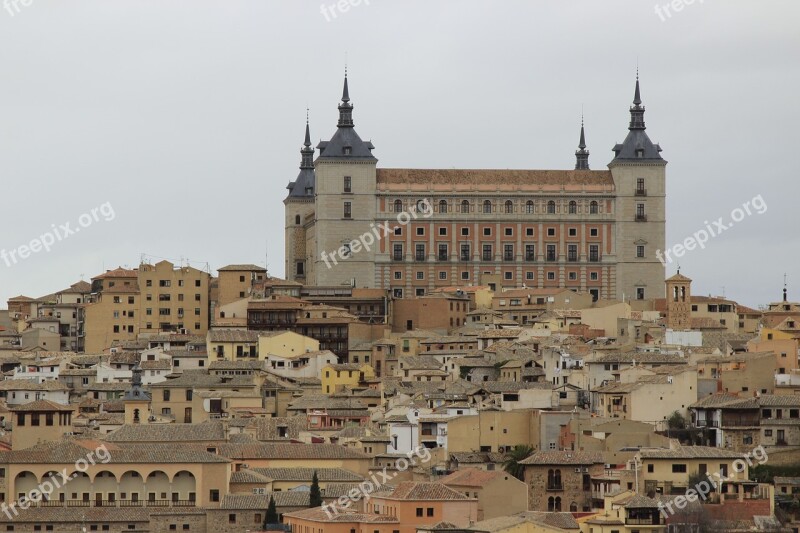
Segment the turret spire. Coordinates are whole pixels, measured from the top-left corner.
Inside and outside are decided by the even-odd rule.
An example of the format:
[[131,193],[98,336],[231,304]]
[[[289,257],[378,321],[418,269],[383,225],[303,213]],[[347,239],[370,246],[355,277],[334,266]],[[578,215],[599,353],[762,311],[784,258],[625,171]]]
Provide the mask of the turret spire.
[[307,107],[307,119],[305,133],[305,138],[303,147],[301,150],[301,169],[313,169],[314,167],[313,161],[314,149],[311,144],[309,118],[309,111]]
[[633,103],[634,105],[630,108],[631,116],[631,121],[629,126],[629,130],[644,130],[645,128],[644,116],[645,108],[642,104],[640,89],[639,75],[637,66],[637,71],[635,89],[635,93]]
[[342,102],[339,106],[340,117],[339,118],[338,127],[353,127],[354,125],[352,113],[353,107],[350,103],[349,90],[347,72],[347,68],[346,66],[345,71],[344,85],[343,89]]
[[576,156],[576,163],[575,170],[589,170],[589,156],[590,152],[586,149],[587,147],[585,139],[584,120],[582,113],[581,127],[580,134],[579,149],[575,152]]

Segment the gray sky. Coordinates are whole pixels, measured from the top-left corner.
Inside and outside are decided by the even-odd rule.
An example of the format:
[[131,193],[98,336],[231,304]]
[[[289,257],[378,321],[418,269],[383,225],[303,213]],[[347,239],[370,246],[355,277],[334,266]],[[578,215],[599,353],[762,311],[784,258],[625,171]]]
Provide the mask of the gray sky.
[[212,270],[229,263],[263,263],[268,239],[270,274],[283,275],[283,200],[287,183],[297,177],[306,105],[311,107],[312,139],[328,138],[334,133],[346,53],[357,132],[374,142],[381,167],[572,169],[583,104],[592,169],[606,168],[614,144],[625,139],[638,57],[649,134],[668,161],[668,244],[676,243],[760,194],[769,209],[752,215],[681,259],[682,272],[694,279],[694,294],[723,293],[753,307],[779,298],[784,272],[789,273],[790,297],[800,301],[800,251],[795,216],[800,189],[797,166],[800,78],[800,1],[682,0],[682,11],[655,12],[668,1],[616,0],[374,0],[323,16],[320,0],[8,0],[8,7],[0,6],[0,165],[3,223],[0,229],[0,249],[11,250],[68,221],[74,230],[81,215],[110,201],[115,217],[109,222],[103,217],[51,247],[9,266],[0,259],[0,302],[18,294],[41,296],[120,265],[137,266],[141,254],[210,264]]

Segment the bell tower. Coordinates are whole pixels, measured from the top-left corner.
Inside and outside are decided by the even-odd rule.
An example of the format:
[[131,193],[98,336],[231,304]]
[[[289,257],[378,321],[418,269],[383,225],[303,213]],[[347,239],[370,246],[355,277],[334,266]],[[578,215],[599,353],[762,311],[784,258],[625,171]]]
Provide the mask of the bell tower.
[[681,274],[679,269],[677,274],[667,279],[666,283],[667,328],[674,330],[685,330],[691,328],[691,320],[692,316],[691,309],[691,279]]

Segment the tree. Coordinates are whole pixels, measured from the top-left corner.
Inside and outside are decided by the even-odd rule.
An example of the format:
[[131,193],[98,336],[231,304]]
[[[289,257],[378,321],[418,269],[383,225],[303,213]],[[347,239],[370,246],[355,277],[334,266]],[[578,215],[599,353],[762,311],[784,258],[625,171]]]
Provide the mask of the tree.
[[323,503],[320,489],[319,482],[316,469],[313,474],[311,487],[310,488],[310,500],[309,507],[320,507]]
[[669,429],[677,429],[682,430],[687,428],[687,422],[684,416],[676,410],[670,416],[667,421]]
[[517,445],[509,452],[503,463],[504,470],[518,479],[523,480],[524,476],[524,465],[519,464],[533,453],[533,448],[528,445]]
[[280,519],[276,508],[276,504],[272,495],[270,499],[264,522],[264,529],[266,529],[268,524],[275,524],[280,523]]

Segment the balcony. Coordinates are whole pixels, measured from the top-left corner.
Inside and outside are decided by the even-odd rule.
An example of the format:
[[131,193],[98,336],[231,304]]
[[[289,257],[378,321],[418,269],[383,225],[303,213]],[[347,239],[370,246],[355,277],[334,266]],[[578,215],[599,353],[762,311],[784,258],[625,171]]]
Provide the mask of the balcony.
[[637,214],[635,217],[635,221],[638,222],[647,222],[647,216],[644,214]]
[[416,252],[415,256],[415,260],[419,262],[424,262],[426,258],[425,259],[425,254],[424,252],[420,253],[421,252]]
[[647,195],[647,190],[644,188],[637,188],[635,191],[635,196],[642,197],[648,196]]
[[562,483],[547,483],[546,488],[547,491],[562,491],[564,490],[563,485]]
[[398,252],[399,251],[395,251],[393,254],[393,260],[396,261],[402,261],[403,259],[403,255],[402,251]]

